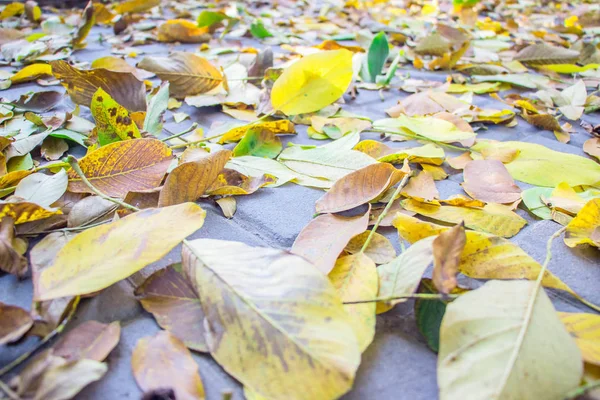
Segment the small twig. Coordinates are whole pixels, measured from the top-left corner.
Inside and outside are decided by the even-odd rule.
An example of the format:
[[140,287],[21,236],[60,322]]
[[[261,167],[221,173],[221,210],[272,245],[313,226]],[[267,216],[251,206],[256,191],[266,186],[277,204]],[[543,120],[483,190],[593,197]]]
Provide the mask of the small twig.
[[[164,142],[177,138],[179,138],[184,135],[188,133],[193,131],[198,128],[198,124],[194,122],[190,127],[180,133],[174,134],[166,138],[160,139],[163,143]],[[183,138],[180,139],[186,141],[188,141]]]
[[52,230],[32,232],[27,232],[22,235],[23,236],[35,236],[43,234],[48,234],[56,232],[67,232],[84,230],[90,228],[102,225],[111,222],[110,218],[109,220],[106,220],[90,224],[83,226],[67,228],[61,228]]
[[371,230],[360,251],[361,253],[365,252],[381,222],[387,214],[393,203],[399,195],[401,191],[407,183],[409,179],[412,176],[412,172],[410,172],[405,175],[400,183],[394,192],[394,193],[384,209],[379,216],[375,224]]
[[576,398],[584,395],[591,390],[600,387],[600,380],[596,380],[588,383],[573,390],[566,395],[565,400],[575,399]]
[[411,299],[434,300],[446,300],[449,298],[454,299],[460,296],[455,294],[446,295],[438,294],[420,293],[416,293],[411,295],[396,296],[388,297],[380,297],[372,299],[366,300],[351,301],[343,302],[343,304],[358,304],[378,302],[384,302],[403,299]]
[[26,360],[34,353],[38,350],[45,344],[53,338],[64,330],[66,326],[73,316],[76,310],[80,300],[80,296],[76,296],[73,301],[70,312],[67,316],[54,330],[44,337],[41,341],[37,343],[35,347],[22,355],[0,370],[0,378],[6,374]]
[[[5,383],[1,380],[0,381],[0,391],[2,391],[7,395],[9,399],[14,400],[21,400],[17,393],[16,393]],[[2,399],[4,398],[3,396]]]
[[76,158],[70,155],[66,158],[68,163],[78,175],[80,177],[84,184],[86,184],[91,191],[100,197],[106,200],[111,201],[120,206],[127,209],[131,210],[135,212],[140,210],[140,209],[122,201],[108,196],[104,194],[94,187],[91,183],[87,178],[81,169]]
[[71,165],[70,164],[66,162],[62,162],[60,163],[51,163],[40,166],[37,167],[32,170],[32,172],[37,172],[44,169],[59,168],[68,167]]

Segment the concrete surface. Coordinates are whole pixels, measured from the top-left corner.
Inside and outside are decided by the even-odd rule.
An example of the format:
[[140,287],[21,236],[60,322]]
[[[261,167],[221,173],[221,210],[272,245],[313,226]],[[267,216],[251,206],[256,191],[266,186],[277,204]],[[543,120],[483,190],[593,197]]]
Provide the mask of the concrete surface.
[[[427,348],[415,325],[412,302],[408,302],[377,318],[377,332],[374,342],[366,351],[352,391],[342,398],[346,400],[373,399],[381,400],[396,399],[427,400],[437,398],[436,375],[436,355]],[[246,197],[238,197],[238,212],[232,220],[225,219],[216,205],[206,202],[202,205],[209,211],[204,227],[192,236],[242,241],[249,244],[289,249],[297,235],[314,215],[314,201],[322,195],[322,191],[290,184],[277,188],[265,189]],[[134,381],[130,366],[131,351],[139,338],[153,334],[159,329],[152,316],[144,311],[133,297],[131,283],[123,280],[94,298],[84,300],[70,327],[74,327],[86,320],[97,320],[102,322],[121,321],[122,329],[121,341],[108,358],[109,370],[103,379],[84,390],[77,398],[93,400],[110,399],[140,399],[141,393]],[[558,239],[553,246],[554,257],[549,269],[582,296],[600,305],[600,280],[600,253],[595,249],[569,249]],[[488,126],[489,130],[479,132],[480,137],[501,140],[520,140],[541,144],[556,150],[583,155],[581,145],[586,136],[579,127],[570,145],[557,142],[551,132],[543,132],[520,119],[516,128]],[[517,210],[530,224],[512,240],[540,262],[544,259],[546,239],[561,226],[551,221],[540,221],[523,209]],[[233,399],[243,399],[241,386],[223,371],[208,355],[194,354],[209,400],[220,399],[222,391],[233,390]],[[345,109],[375,119],[386,117],[384,110],[409,94],[397,90],[385,91],[383,103],[377,93],[362,90],[356,100],[346,99]],[[0,301],[29,309],[31,300],[31,280],[17,281],[13,276],[0,276]],[[185,105],[179,110],[188,113],[192,118],[176,126],[169,111],[166,116],[166,128],[178,132],[196,121],[207,130],[214,120],[225,120],[229,118],[214,108],[195,109]],[[110,54],[110,47],[97,42],[98,34],[107,31],[94,27],[86,49],[74,54],[78,61],[89,61]],[[27,338],[17,345],[0,347],[0,367],[35,345],[37,338]],[[553,291],[551,296],[558,310],[588,312],[592,311],[568,295]],[[462,174],[458,173],[436,184],[443,198],[461,192]],[[0,93],[1,97],[13,99],[30,90],[62,90],[62,87],[42,88],[34,84],[24,84]],[[195,49],[195,45],[179,46],[150,45],[137,48],[149,54],[165,54],[168,49]],[[148,268],[143,274],[180,260],[179,249],[175,249],[161,262]],[[480,107],[507,108],[503,104],[484,95],[475,97]],[[297,136],[284,139],[299,143],[323,144],[306,137],[306,127],[299,127]],[[411,71],[411,78],[444,80],[446,74]],[[384,234],[398,247],[397,235],[394,228],[383,228],[379,231]],[[597,113],[583,117],[592,123],[600,123]],[[415,142],[389,143],[396,147],[414,146]],[[73,109],[69,99],[62,107]],[[363,138],[378,138],[377,134],[367,134]]]

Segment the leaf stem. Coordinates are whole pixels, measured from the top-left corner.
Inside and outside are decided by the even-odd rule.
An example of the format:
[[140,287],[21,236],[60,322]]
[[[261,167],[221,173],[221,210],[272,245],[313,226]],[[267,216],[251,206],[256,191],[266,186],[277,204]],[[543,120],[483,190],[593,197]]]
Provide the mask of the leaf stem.
[[394,300],[405,299],[411,299],[434,300],[445,300],[449,298],[456,298],[460,296],[455,294],[446,295],[425,293],[415,293],[415,294],[399,296],[384,297],[380,297],[372,299],[366,300],[351,301],[343,302],[343,304],[359,304],[377,302],[385,302]]
[[195,121],[190,127],[185,130],[181,132],[162,139],[160,139],[163,143],[172,139],[178,138],[198,128],[198,125]]
[[0,370],[0,378],[6,374],[26,360],[34,353],[38,350],[45,344],[57,335],[61,333],[65,328],[68,323],[74,315],[77,308],[80,300],[80,296],[76,296],[73,301],[70,312],[60,324],[40,341],[36,345],[36,346],[13,361]]
[[600,380],[596,380],[585,384],[575,389],[570,392],[565,396],[565,400],[568,400],[577,398],[584,395],[589,391],[596,388],[600,387]]
[[379,216],[375,224],[371,230],[360,251],[360,253],[364,253],[368,247],[381,222],[389,211],[393,203],[412,175],[412,172],[408,172],[403,178],[391,197],[386,206]]
[[44,231],[30,232],[25,233],[21,236],[35,236],[43,234],[48,234],[56,232],[65,232],[78,231],[87,229],[105,224],[112,222],[109,220],[103,220],[105,221],[96,222],[88,225],[76,227],[66,228],[62,228]]
[[59,163],[50,163],[40,166],[37,167],[32,170],[33,173],[38,172],[45,169],[58,168],[69,167],[70,165],[69,163],[65,162],[61,162]]
[[66,158],[68,163],[79,176],[81,179],[88,187],[93,193],[106,200],[111,201],[120,206],[127,209],[131,210],[135,212],[139,211],[140,209],[122,201],[108,196],[96,189],[87,178],[81,169],[76,158],[70,155]]
[[[14,400],[21,400],[17,393],[16,393],[4,382],[0,380],[0,391],[2,391],[7,395],[9,399]],[[4,399],[4,397],[1,398]]]

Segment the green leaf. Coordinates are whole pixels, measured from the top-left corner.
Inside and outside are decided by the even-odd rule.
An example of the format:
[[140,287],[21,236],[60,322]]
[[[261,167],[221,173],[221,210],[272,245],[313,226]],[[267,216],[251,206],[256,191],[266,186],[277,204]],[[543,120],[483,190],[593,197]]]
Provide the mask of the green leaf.
[[102,88],[98,88],[93,96],[90,107],[95,121],[98,137],[98,143],[102,146],[119,141],[137,138],[141,138],[141,134],[137,126],[131,117],[129,111],[119,104],[107,93]]
[[382,71],[389,54],[389,46],[385,32],[379,32],[373,39],[369,48],[366,61],[367,65],[368,79],[369,82],[375,82],[377,77]]
[[169,83],[165,82],[160,87],[156,93],[152,93],[147,96],[147,113],[144,121],[143,130],[156,136],[161,134],[163,126],[162,117],[167,108],[169,99]]
[[274,35],[265,28],[263,23],[261,19],[257,19],[252,22],[252,23],[250,27],[250,31],[253,36],[260,39],[273,36]]
[[250,155],[258,157],[275,158],[281,152],[282,148],[281,140],[270,129],[250,128],[234,149],[233,152],[234,157]]
[[198,27],[209,27],[217,23],[230,18],[225,14],[221,12],[208,11],[204,11],[198,16],[197,23]]
[[[446,308],[446,303],[440,300],[416,299],[414,306],[414,310],[417,327],[426,340],[428,347],[433,351],[437,353],[439,350],[439,333],[441,324]],[[433,294],[438,293],[435,289],[433,282],[429,279],[423,279],[417,292],[420,293]]]

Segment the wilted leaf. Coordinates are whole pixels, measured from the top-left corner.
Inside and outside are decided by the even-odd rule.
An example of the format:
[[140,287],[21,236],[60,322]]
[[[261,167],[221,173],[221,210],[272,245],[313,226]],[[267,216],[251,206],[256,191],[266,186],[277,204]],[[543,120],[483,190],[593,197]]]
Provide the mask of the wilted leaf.
[[444,294],[449,294],[457,285],[456,275],[458,274],[461,255],[465,246],[466,240],[465,230],[463,224],[458,224],[452,228],[439,234],[432,243],[434,262],[434,267],[432,275],[433,282],[438,291]]
[[205,194],[211,196],[223,196],[246,195],[253,193],[262,187],[274,183],[276,179],[274,176],[266,174],[261,177],[249,177],[242,174],[235,170],[225,168],[210,185],[206,190]]
[[5,216],[0,219],[0,270],[17,276],[18,277],[23,277],[27,271],[27,260],[23,255],[24,251],[20,252],[15,248],[17,243],[15,237],[14,220],[10,217]]
[[[123,198],[130,191],[135,191],[151,189],[159,186],[172,160],[172,151],[167,145],[157,139],[139,139],[113,143],[95,150],[79,160],[79,165],[90,182],[103,193],[111,196]],[[81,180],[74,171],[70,171],[68,191],[79,193],[91,193],[90,189]]]
[[325,274],[328,274],[334,266],[337,258],[347,245],[351,238],[363,232],[367,229],[369,218],[369,214],[367,211],[365,214],[353,217],[345,217],[332,214],[327,214],[321,215],[315,218],[308,223],[297,236],[291,249],[292,253],[302,256],[309,261]]
[[323,51],[306,56],[286,69],[280,77],[276,80],[271,92],[271,102],[274,109],[282,112],[287,115],[297,115],[317,111],[339,99],[347,89],[352,79],[352,53],[344,49],[331,51]]
[[600,365],[600,346],[598,339],[600,336],[600,316],[594,314],[582,313],[573,313],[559,312],[558,314],[562,322],[565,326],[568,332],[572,335],[580,350],[584,361],[591,364]]
[[[438,363],[438,384],[440,388],[440,397],[444,399],[461,399],[468,390],[474,399],[525,398],[563,399],[564,395],[579,384],[583,371],[583,365],[579,349],[562,324],[544,290],[537,290],[534,282],[514,282],[490,281],[480,288],[464,294],[447,306],[440,330],[440,343]],[[543,382],[543,384],[532,384],[532,382]]]
[[0,301],[0,345],[14,342],[18,340],[30,329],[33,324],[33,320],[27,311],[19,307],[2,303]]
[[246,133],[249,129],[262,129],[271,131],[276,134],[289,133],[295,133],[295,126],[291,121],[284,119],[285,120],[264,121],[258,122],[251,125],[244,125],[230,129],[220,138],[218,143],[236,142],[243,138]]
[[68,184],[68,179],[67,174],[63,168],[59,172],[53,175],[49,175],[42,173],[35,173],[28,176],[20,181],[15,190],[15,195],[25,200],[39,205],[48,208],[56,201],[61,198],[66,191]]
[[215,88],[224,82],[224,77],[221,72],[205,59],[192,53],[180,52],[175,52],[167,57],[145,57],[138,65],[138,67],[154,73],[162,80],[169,81],[171,95],[180,98],[205,93]]
[[118,14],[135,13],[141,13],[150,10],[150,9],[160,5],[160,0],[131,0],[119,3],[115,9]]
[[11,217],[14,221],[15,224],[20,224],[44,219],[54,215],[63,214],[59,209],[49,209],[45,208],[35,203],[15,200],[16,201],[0,201],[0,219],[6,217]]
[[[247,387],[267,398],[306,399],[335,399],[350,389],[360,360],[360,354],[353,330],[336,292],[323,273],[301,257],[280,250],[251,247],[241,243],[206,239],[199,239],[183,246],[183,265],[196,286],[206,318],[206,338],[211,354],[224,369]],[[304,329],[297,329],[300,323]]]
[[423,201],[430,201],[439,198],[439,192],[435,185],[434,176],[426,170],[422,170],[416,177],[412,177],[401,193],[404,195]]
[[600,138],[592,138],[587,140],[584,142],[583,149],[585,152],[591,156],[596,157],[600,162]]
[[170,388],[174,390],[176,399],[187,400],[200,400],[205,399],[204,388],[198,372],[198,367],[189,351],[181,341],[167,331],[160,331],[154,336],[140,339],[133,350],[131,361],[133,373],[137,383],[144,392],[164,388]]
[[[384,236],[376,232],[374,232],[368,245],[364,252],[370,259],[377,264],[383,264],[392,261],[396,256],[396,251],[390,241]],[[365,231],[355,236],[349,241],[344,250],[348,253],[353,254],[359,253],[372,231]]]
[[577,214],[566,227],[565,242],[569,247],[574,247],[583,244],[588,244],[596,247],[600,247],[600,197],[589,201]]
[[65,400],[73,398],[84,388],[91,383],[99,380],[104,376],[108,369],[107,364],[89,359],[81,359],[73,362],[60,363],[49,368],[44,372],[35,395],[34,400],[44,400],[48,399]]
[[517,60],[527,64],[536,65],[557,64],[572,63],[577,61],[579,57],[579,52],[576,51],[554,46],[544,43],[534,44],[526,47],[516,54],[513,60]]
[[467,163],[464,169],[464,183],[461,184],[463,188],[471,197],[489,203],[511,203],[520,199],[521,195],[521,190],[515,183],[503,163],[497,160],[489,159],[485,160],[475,160]]
[[191,21],[182,19],[177,19],[173,20],[169,20],[159,26],[158,31],[158,40],[162,42],[201,43],[209,41],[211,37],[207,28],[199,27]]
[[104,324],[97,321],[90,320],[82,323],[75,328],[71,330],[56,343],[53,347],[53,354],[62,357],[68,361],[74,361],[82,359],[89,359],[97,361],[103,361],[119,342],[120,334],[120,325],[118,321],[108,324]]
[[296,178],[297,174],[278,161],[257,157],[247,156],[233,158],[227,162],[226,167],[237,171],[246,176],[259,178],[267,174],[274,176],[277,178],[276,182],[270,183],[270,187],[277,187],[291,181]]
[[[334,267],[328,274],[330,280],[336,289],[341,300],[346,302],[376,299],[379,287],[377,271],[375,264],[371,259],[362,252],[341,257],[337,260]],[[375,334],[375,316],[376,302],[368,302],[361,304],[345,304],[344,308],[350,317],[352,327],[355,332],[361,352],[365,350],[372,342]]]
[[140,301],[145,310],[153,314],[159,325],[170,332],[176,337],[184,342],[187,347],[193,350],[204,352],[208,351],[204,338],[204,330],[203,326],[204,316],[198,295],[196,294],[192,285],[180,271],[181,265],[174,265],[158,271],[149,277],[141,286],[136,289],[136,295],[141,297]]
[[397,183],[403,177],[404,173],[388,163],[378,163],[364,167],[354,172],[349,173],[335,182],[326,194],[317,201],[315,206],[317,213],[331,213],[345,211],[376,199],[386,190]]
[[131,73],[117,72],[104,69],[84,70],[80,70],[72,67],[64,61],[60,60],[51,62],[52,70],[55,77],[60,80],[75,103],[90,107],[94,95],[100,87],[118,103],[130,111],[144,111],[146,108],[145,93],[145,87],[144,83],[140,81]]
[[91,64],[92,69],[104,69],[116,72],[131,73],[140,81],[151,78],[155,74],[134,67],[122,58],[117,57],[113,56],[104,56],[106,57],[96,58]]
[[222,170],[232,154],[229,150],[223,150],[208,155],[195,161],[185,162],[177,167],[168,175],[163,188],[160,193],[159,202],[160,207],[183,203],[189,201],[195,201],[203,195]]
[[76,48],[83,47],[82,45],[92,28],[95,22],[94,6],[91,0],[90,0],[87,5],[83,11],[80,24],[78,28],[72,41],[72,45]]
[[[45,300],[72,295],[93,293],[129,276],[149,264],[160,259],[185,238],[200,228],[204,222],[205,212],[197,204],[185,203],[180,205],[158,209],[149,209],[138,212],[112,223],[91,228],[79,234],[61,249],[52,265],[41,272],[36,300]],[[105,258],[107,254],[113,254],[109,259]],[[166,237],[163,232],[171,232]]]
[[107,220],[111,218],[111,214],[116,210],[118,206],[112,202],[97,196],[88,196],[77,202],[72,208],[68,215],[67,226],[70,227],[80,227],[99,222],[103,220]]
[[107,93],[100,87],[94,94],[90,107],[93,116],[96,123],[96,131],[98,135],[98,143],[102,146],[119,141],[138,138],[142,138],[137,126],[131,117],[129,111],[119,104]]

